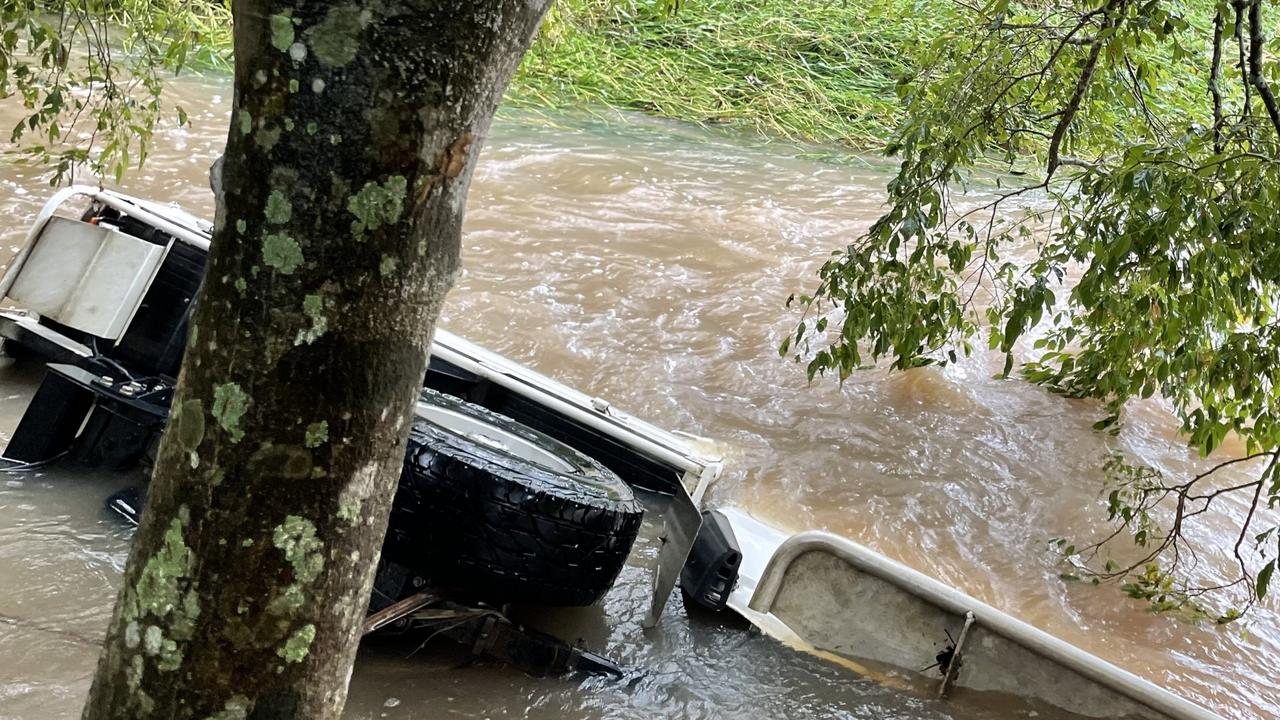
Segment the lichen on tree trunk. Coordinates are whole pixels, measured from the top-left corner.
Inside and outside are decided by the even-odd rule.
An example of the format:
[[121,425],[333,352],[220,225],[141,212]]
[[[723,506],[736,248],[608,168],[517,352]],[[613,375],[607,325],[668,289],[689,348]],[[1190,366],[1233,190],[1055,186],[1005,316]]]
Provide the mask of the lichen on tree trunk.
[[336,718],[341,711],[378,553],[436,318],[459,266],[460,226],[469,179],[496,105],[547,8],[548,0],[375,0],[347,3],[235,1],[235,104],[221,175],[214,240],[168,427],[84,716],[88,720],[111,718]]

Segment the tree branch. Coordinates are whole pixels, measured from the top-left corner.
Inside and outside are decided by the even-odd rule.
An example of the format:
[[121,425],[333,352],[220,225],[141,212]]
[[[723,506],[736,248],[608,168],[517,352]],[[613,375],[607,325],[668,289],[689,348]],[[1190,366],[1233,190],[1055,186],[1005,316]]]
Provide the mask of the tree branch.
[[1276,131],[1278,140],[1280,138],[1280,108],[1269,84],[1263,76],[1263,52],[1265,44],[1261,21],[1261,0],[1252,0],[1249,6],[1250,45],[1249,52],[1249,79],[1264,104],[1273,127]]
[[1222,131],[1224,122],[1223,109],[1223,100],[1219,84],[1222,67],[1223,41],[1225,19],[1220,9],[1215,14],[1214,25],[1213,52],[1208,84],[1213,104],[1214,123],[1213,128],[1215,154],[1220,154],[1223,149]]
[[1113,0],[1107,6],[1102,27],[1091,46],[1090,53],[1080,74],[1068,104],[1064,107],[1062,114],[1051,138],[1048,153],[1046,180],[1050,179],[1060,164],[1059,156],[1062,143],[1082,104],[1092,82],[1103,47],[1109,38],[1108,31],[1117,26],[1118,14],[1114,10],[1124,5],[1125,0]]
[[[1251,607],[1256,597],[1253,593],[1254,582],[1241,551],[1259,504],[1264,480],[1274,474],[1280,459],[1280,451],[1271,450],[1253,453],[1221,462],[1182,483],[1169,485],[1159,482],[1159,473],[1149,468],[1118,465],[1128,476],[1117,491],[1130,493],[1130,499],[1122,501],[1121,512],[1113,511],[1113,517],[1123,518],[1110,534],[1072,554],[1081,561],[1072,563],[1075,568],[1099,580],[1133,579],[1133,587],[1139,592],[1134,597],[1147,597],[1155,602],[1170,603],[1167,607],[1184,607],[1194,604],[1195,599],[1211,592],[1244,585],[1251,590],[1243,608]],[[1217,498],[1248,490],[1251,500],[1248,513],[1234,545],[1233,554],[1240,571],[1238,577],[1219,584],[1183,587],[1173,592],[1163,587],[1152,591],[1148,565],[1167,552],[1172,554],[1172,563],[1158,573],[1163,577],[1170,577],[1180,566],[1183,549],[1194,552],[1184,533],[1187,522],[1207,512]],[[1088,564],[1096,560],[1101,549],[1127,530],[1151,534],[1149,541],[1138,543],[1148,550],[1139,559],[1117,566],[1109,562],[1104,570],[1091,569]],[[1192,492],[1205,480],[1228,467],[1268,457],[1267,465],[1254,480],[1199,493]],[[1149,513],[1173,497],[1172,517],[1167,530],[1160,530],[1151,522]],[[1188,507],[1193,503],[1200,505],[1192,510]]]
[[1252,86],[1249,79],[1246,41],[1243,34],[1245,0],[1237,0],[1233,3],[1235,10],[1235,17],[1234,38],[1237,44],[1238,54],[1238,65],[1244,92],[1241,116],[1246,118],[1251,114],[1252,96]]

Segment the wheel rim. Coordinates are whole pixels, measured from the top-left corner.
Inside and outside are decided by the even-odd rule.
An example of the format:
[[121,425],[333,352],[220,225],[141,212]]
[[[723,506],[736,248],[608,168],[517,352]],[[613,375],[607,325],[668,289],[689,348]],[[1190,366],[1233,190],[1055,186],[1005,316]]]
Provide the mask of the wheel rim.
[[420,418],[450,432],[467,438],[483,446],[507,453],[550,470],[560,472],[570,472],[576,470],[574,466],[556,454],[514,433],[465,414],[419,401],[416,414]]

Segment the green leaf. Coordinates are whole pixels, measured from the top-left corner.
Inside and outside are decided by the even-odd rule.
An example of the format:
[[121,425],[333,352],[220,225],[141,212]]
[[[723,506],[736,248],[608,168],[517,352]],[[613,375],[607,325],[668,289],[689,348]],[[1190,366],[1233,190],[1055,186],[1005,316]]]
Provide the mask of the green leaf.
[[1267,594],[1270,581],[1276,564],[1276,560],[1272,559],[1261,569],[1257,576],[1255,583],[1256,596],[1259,601],[1263,600]]

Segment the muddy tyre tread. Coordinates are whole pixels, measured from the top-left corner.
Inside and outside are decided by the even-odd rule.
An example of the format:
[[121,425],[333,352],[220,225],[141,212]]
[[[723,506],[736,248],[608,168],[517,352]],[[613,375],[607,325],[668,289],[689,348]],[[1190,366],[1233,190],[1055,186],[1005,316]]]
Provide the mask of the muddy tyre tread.
[[554,440],[502,416],[434,391],[425,391],[423,400],[469,415],[535,442],[574,467],[570,472],[558,472],[493,449],[419,419],[412,428],[400,485],[393,508],[386,552],[394,561],[430,572],[429,582],[460,587],[484,600],[535,605],[587,606],[599,600],[616,580],[640,528],[642,509],[628,486],[598,462]]

